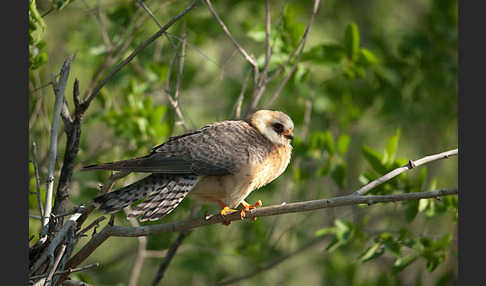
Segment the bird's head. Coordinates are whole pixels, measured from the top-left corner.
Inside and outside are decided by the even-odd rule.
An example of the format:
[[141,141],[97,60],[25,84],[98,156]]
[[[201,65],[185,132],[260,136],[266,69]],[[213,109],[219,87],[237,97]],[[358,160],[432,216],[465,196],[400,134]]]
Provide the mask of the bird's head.
[[290,144],[290,142],[293,138],[293,134],[294,124],[290,117],[284,113],[279,111],[265,110],[258,110],[250,116],[249,120],[250,124],[254,127],[263,135],[273,143],[275,144],[282,145]]

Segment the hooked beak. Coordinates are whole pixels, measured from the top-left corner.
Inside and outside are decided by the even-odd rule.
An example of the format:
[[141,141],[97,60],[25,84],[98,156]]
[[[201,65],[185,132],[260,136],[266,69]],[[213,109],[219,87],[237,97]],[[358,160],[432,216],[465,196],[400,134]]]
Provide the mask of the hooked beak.
[[288,139],[291,140],[294,138],[293,133],[291,129],[288,129],[283,132],[283,136]]

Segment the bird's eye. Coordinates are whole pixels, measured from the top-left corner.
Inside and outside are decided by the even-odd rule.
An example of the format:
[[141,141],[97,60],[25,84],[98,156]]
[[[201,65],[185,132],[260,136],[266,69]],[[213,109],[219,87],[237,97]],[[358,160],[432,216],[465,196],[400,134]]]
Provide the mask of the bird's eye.
[[274,129],[276,133],[281,134],[284,130],[284,128],[282,124],[278,123],[274,123],[273,125],[273,129]]

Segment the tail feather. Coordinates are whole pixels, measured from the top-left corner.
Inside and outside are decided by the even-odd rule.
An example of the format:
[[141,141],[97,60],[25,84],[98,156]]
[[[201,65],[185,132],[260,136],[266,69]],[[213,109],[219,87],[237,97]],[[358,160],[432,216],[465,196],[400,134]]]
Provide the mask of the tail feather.
[[199,178],[195,175],[190,175],[178,176],[162,174],[153,174],[132,184],[120,189],[98,197],[94,199],[95,204],[104,212],[111,213],[118,211],[125,207],[145,198],[142,202],[132,208],[132,212],[128,216],[135,217],[143,216],[139,219],[142,221],[149,220],[156,220],[161,218],[175,209],[182,200],[195,185]]

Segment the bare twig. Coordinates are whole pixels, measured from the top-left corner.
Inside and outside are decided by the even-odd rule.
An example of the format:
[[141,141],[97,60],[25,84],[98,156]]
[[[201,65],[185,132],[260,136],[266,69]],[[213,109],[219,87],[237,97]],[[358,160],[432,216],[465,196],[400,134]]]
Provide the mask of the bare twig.
[[271,107],[280,94],[283,88],[288,81],[295,70],[300,59],[303,53],[307,37],[309,33],[314,20],[319,8],[320,0],[315,0],[311,17],[302,37],[298,45],[294,51],[289,57],[288,62],[275,72],[269,79],[269,81],[276,77],[282,72],[284,67],[290,63],[295,53],[298,53],[291,68],[287,73],[285,77],[269,101],[265,104],[265,108]]
[[38,203],[40,214],[41,219],[43,220],[44,216],[44,211],[41,198],[40,191],[40,178],[38,165],[37,160],[37,145],[34,141],[32,144],[32,160],[34,167],[34,172],[36,180],[36,192]]
[[[166,255],[160,266],[154,279],[151,284],[152,286],[156,286],[162,280],[167,269],[169,265],[176,253],[185,238],[190,235],[191,231],[189,230],[184,230],[179,233],[179,234],[176,240],[171,246],[168,250]],[[200,205],[193,207],[191,210],[190,218],[195,218],[200,209]]]
[[230,40],[231,40],[234,45],[243,56],[250,64],[258,69],[257,67],[258,67],[256,60],[251,56],[248,53],[235,39],[232,35],[227,27],[221,19],[215,10],[210,0],[205,0],[210,12],[222,28],[225,33]]
[[[136,259],[131,273],[129,282],[128,286],[136,286],[139,278],[145,257],[147,241],[147,237],[138,237],[138,247]],[[140,226],[136,218],[127,216],[127,218],[132,226],[136,227]],[[127,215],[131,212],[129,206],[125,208],[124,209],[124,210]]]
[[[71,274],[71,273],[83,271],[92,269],[93,268],[99,267],[99,263],[92,263],[94,264],[89,264],[82,267],[76,268],[68,269],[61,271],[56,271],[53,275],[67,274]],[[35,280],[41,278],[47,277],[47,274],[44,274],[40,275],[36,275],[29,277],[29,280]]]
[[137,0],[137,2],[150,16],[158,26],[161,30],[163,27],[160,23],[156,17],[143,1],[144,0]]
[[65,252],[67,247],[66,244],[63,244],[60,249],[53,266],[48,275],[43,285],[52,285],[52,278]]
[[[103,230],[96,234],[84,245],[82,249],[75,254],[66,264],[66,268],[73,268],[77,266],[89,256],[98,247],[108,238],[110,237],[111,228],[113,227],[112,224],[107,224],[103,229]],[[64,281],[68,276],[68,274],[64,274],[59,280],[58,285]]]
[[54,107],[51,130],[48,165],[47,183],[44,213],[44,217],[42,224],[40,242],[43,243],[47,240],[47,233],[49,221],[52,209],[52,203],[54,184],[54,176],[57,153],[57,146],[60,114],[64,100],[64,93],[70,69],[70,65],[73,59],[73,56],[69,56],[64,63],[61,69],[59,81],[57,82],[54,75],[52,78],[54,92],[56,97]]
[[247,75],[245,79],[239,96],[235,104],[234,111],[235,109],[235,116],[237,119],[241,117],[241,109],[244,97],[247,87],[249,79],[250,73],[247,73]]
[[309,129],[310,121],[311,123],[312,105],[312,100],[308,99],[306,99],[305,102],[305,106],[304,121],[301,135],[303,139],[304,138],[306,137]]
[[[70,227],[67,234],[66,233],[65,241],[66,249],[65,253],[61,259],[58,268],[60,271],[63,270],[66,263],[70,257],[76,245],[79,241],[79,237],[75,237],[75,225],[72,226],[74,227]],[[59,276],[54,276],[52,280],[51,281],[51,285],[55,285],[57,283]]]
[[42,220],[42,216],[31,214],[29,214],[29,217],[35,219]]
[[[178,70],[176,82],[176,86],[174,96],[170,96],[170,92],[167,92],[167,96],[170,103],[174,109],[177,116],[178,116],[180,124],[181,124],[186,132],[189,130],[188,126],[186,125],[184,117],[180,108],[179,101],[180,89],[182,80],[182,76],[184,67],[185,52],[186,46],[186,26],[184,21],[183,32],[181,46],[181,51],[179,57],[178,55],[179,61]],[[167,85],[171,84],[170,83],[170,71],[168,74]]]
[[236,48],[242,55],[251,65],[253,67],[254,75],[254,79],[253,84],[254,82],[254,87],[256,87],[258,83],[259,73],[258,65],[255,59],[250,55],[248,53],[235,39],[232,35],[227,27],[218,15],[213,6],[210,0],[205,0],[209,10],[218,23],[220,25],[227,36],[231,41]]
[[266,15],[265,36],[265,44],[266,50],[263,69],[262,74],[259,85],[262,85],[266,78],[268,71],[268,67],[270,60],[272,52],[270,44],[271,21],[270,4],[270,0],[266,0],[266,6],[265,4],[266,11]]
[[31,268],[29,272],[31,275],[35,273],[37,269],[41,266],[48,257],[53,257],[54,252],[57,247],[61,242],[68,231],[82,214],[82,209],[80,211],[73,215],[63,226],[59,232],[57,232],[55,236],[51,241],[48,247],[46,247],[40,257],[35,262]]
[[184,20],[182,37],[183,39],[181,45],[181,52],[179,56],[179,62],[178,75],[176,83],[176,88],[174,96],[174,99],[178,102],[180,91],[181,84],[182,80],[182,76],[184,68],[185,57],[186,43],[186,25]]
[[258,86],[254,87],[254,92],[251,98],[251,101],[249,105],[248,113],[256,109],[257,105],[261,98],[266,87],[267,83],[266,81],[268,72],[268,67],[271,57],[271,52],[272,52],[270,44],[271,19],[269,0],[266,0],[266,6],[265,4],[266,12],[265,38],[265,47],[266,49],[263,69],[262,74],[258,82]]
[[368,192],[368,191],[402,173],[411,169],[437,160],[444,159],[454,156],[458,154],[458,149],[454,149],[452,150],[433,155],[427,156],[423,158],[414,161],[410,160],[408,164],[402,167],[395,169],[379,178],[369,183],[358,190],[352,194],[357,195],[363,195]]
[[100,27],[101,32],[104,44],[108,53],[111,53],[113,49],[113,46],[110,39],[105,25],[101,17],[99,2],[95,9],[95,13],[94,14],[97,21]]
[[296,255],[301,253],[317,244],[321,242],[327,238],[326,236],[321,236],[313,239],[297,249],[289,253],[282,255],[279,257],[268,263],[263,266],[257,268],[242,275],[231,278],[226,279],[216,285],[220,286],[234,284],[253,277],[263,272],[271,269],[277,266],[288,259]]
[[35,88],[30,92],[33,93],[47,87],[53,83],[50,81],[45,84]]
[[164,276],[166,270],[172,259],[176,253],[177,250],[182,243],[185,238],[190,234],[190,231],[186,230],[180,232],[176,240],[167,253],[157,272],[156,276],[150,285],[154,286],[158,285]]
[[75,77],[73,88],[73,99],[75,107],[74,113],[74,117],[65,120],[65,126],[64,130],[67,137],[63,163],[60,174],[52,214],[57,216],[58,218],[51,223],[48,230],[52,233],[57,232],[62,225],[64,220],[62,216],[59,219],[59,215],[66,212],[67,204],[68,204],[69,192],[75,161],[79,148],[81,132],[81,126],[83,113],[80,108],[79,89],[79,82]]
[[196,7],[198,0],[194,0],[190,6],[174,17],[157,32],[138,46],[135,50],[114,68],[94,89],[93,91],[85,101],[83,104],[89,104],[98,94],[103,86],[112,79],[115,74],[119,71],[126,65],[138,54],[143,50],[150,44],[162,35],[175,23],[181,18],[189,12]]
[[98,227],[100,222],[106,219],[106,217],[104,216],[102,216],[98,218],[86,227],[78,232],[77,235],[77,236],[81,236],[92,228],[94,227],[94,228]]

